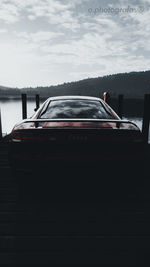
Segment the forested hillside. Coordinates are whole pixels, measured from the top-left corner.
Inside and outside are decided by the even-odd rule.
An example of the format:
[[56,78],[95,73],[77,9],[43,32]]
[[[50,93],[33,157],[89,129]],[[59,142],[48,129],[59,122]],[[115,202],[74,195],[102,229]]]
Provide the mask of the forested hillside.
[[119,94],[124,94],[128,98],[141,98],[146,93],[150,93],[150,71],[143,71],[141,72],[137,72],[123,73],[94,78],[90,78],[78,81],[66,83],[54,86],[40,87],[33,88],[31,87],[19,89],[20,88],[11,88],[0,86],[0,93],[1,97],[4,96],[16,96],[21,94],[19,93],[28,93],[28,95],[34,95],[37,93],[44,97],[50,96],[63,95],[83,95],[98,96],[102,96],[103,92],[106,91],[110,92],[111,96],[115,97]]

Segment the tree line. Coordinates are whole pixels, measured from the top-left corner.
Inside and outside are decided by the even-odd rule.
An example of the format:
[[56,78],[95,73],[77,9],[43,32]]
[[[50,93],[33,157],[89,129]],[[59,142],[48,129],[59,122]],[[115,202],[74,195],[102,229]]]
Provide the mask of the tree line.
[[60,95],[87,95],[91,96],[102,97],[104,91],[108,91],[113,98],[116,98],[120,94],[124,94],[128,98],[143,98],[145,93],[150,93],[150,71],[140,71],[142,72],[137,72],[123,73],[108,75],[102,77],[92,78],[88,78],[83,80],[65,83],[52,86],[42,87],[44,86],[21,88],[22,89],[16,88],[11,88],[0,86],[0,93],[1,97],[4,96],[8,97],[11,96],[17,96],[23,93],[27,93],[30,97],[36,94],[40,94],[41,97],[55,96]]

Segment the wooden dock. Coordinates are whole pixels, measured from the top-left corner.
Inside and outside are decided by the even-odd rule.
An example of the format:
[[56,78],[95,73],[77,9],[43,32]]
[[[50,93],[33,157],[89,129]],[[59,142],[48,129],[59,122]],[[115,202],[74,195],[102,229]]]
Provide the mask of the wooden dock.
[[[0,145],[0,267],[4,264],[11,266],[30,266],[34,265],[39,266],[55,264],[72,264],[76,265],[81,264],[88,264],[92,266],[96,264],[108,266],[135,266],[139,265],[144,266],[149,261],[150,245],[150,180],[149,173],[145,170],[141,179],[141,184],[139,188],[124,201],[115,200],[103,201],[95,203],[91,202],[56,202],[45,198],[44,185],[43,188],[35,183],[30,187],[25,187],[23,195],[20,195],[18,184],[12,174],[8,162],[8,146],[7,142],[1,142]],[[46,193],[51,191],[47,188]]]
[[[79,198],[79,194],[75,190],[74,201],[72,194],[67,198],[63,198],[68,192],[66,191],[68,180],[65,187],[63,174],[60,171],[58,176],[49,169],[50,182],[48,184],[44,179],[46,175],[44,171],[40,178],[32,181],[33,178],[27,174],[20,174],[20,184],[12,174],[8,160],[8,145],[7,140],[1,138],[2,134],[1,119],[0,120],[0,223],[0,266],[4,265],[13,266],[30,266],[34,265],[39,266],[57,264],[64,265],[75,265],[84,264],[93,266],[95,264],[102,266],[149,266],[150,242],[150,177],[149,173],[150,145],[147,145],[147,157],[143,171],[134,175],[124,175],[124,170],[114,173],[114,177],[118,175],[118,181],[121,188],[120,198],[115,195],[112,181],[108,186],[109,192],[93,183],[101,176],[101,169],[93,170],[89,170],[89,174],[92,179],[92,183],[87,187],[87,176],[85,176],[85,182],[81,188],[83,199]],[[145,95],[143,125],[142,129],[145,143],[148,139],[149,124],[150,118],[149,112],[150,100],[150,95]],[[27,113],[27,96],[22,94],[22,117],[26,119]],[[123,114],[123,95],[118,96],[118,112],[121,118]],[[121,197],[122,190],[126,190],[131,187],[134,189],[129,191],[125,198]],[[105,193],[109,195],[111,191],[111,198],[94,198]],[[80,170],[73,170],[68,176],[73,174],[81,176]],[[55,184],[51,182],[53,178],[62,178]],[[37,94],[36,99],[36,110],[39,106],[39,97]],[[107,94],[105,94],[105,101],[109,100]],[[55,195],[59,196],[56,201]],[[58,177],[61,173],[62,177]]]

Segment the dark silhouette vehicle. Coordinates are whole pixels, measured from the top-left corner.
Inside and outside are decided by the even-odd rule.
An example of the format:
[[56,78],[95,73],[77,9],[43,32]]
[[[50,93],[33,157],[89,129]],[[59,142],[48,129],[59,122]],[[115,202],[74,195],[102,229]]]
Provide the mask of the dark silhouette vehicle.
[[26,119],[22,121],[14,127],[10,135],[9,146],[10,147],[9,152],[10,163],[13,169],[43,168],[57,166],[57,168],[62,168],[59,166],[74,166],[78,165],[82,166],[86,166],[91,164],[100,166],[101,169],[110,164],[117,166],[121,164],[125,165],[127,161],[132,164],[141,158],[142,140],[142,134],[139,128],[132,122],[120,119],[113,109],[105,102],[100,98],[84,96],[61,96],[59,97],[52,97],[48,98],[30,119]]

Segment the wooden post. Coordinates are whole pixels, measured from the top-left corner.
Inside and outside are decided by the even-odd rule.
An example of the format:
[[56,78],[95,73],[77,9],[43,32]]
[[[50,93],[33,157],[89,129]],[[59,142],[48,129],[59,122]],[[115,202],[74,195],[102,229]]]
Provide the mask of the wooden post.
[[0,139],[2,139],[2,128],[1,115],[1,109],[0,111]]
[[103,95],[104,102],[107,102],[105,103],[110,104],[110,94],[108,92],[104,92]]
[[124,97],[121,93],[118,97],[118,115],[122,120],[123,114],[123,103]]
[[22,118],[25,119],[27,118],[27,95],[25,94],[20,95],[22,96]]
[[142,130],[143,138],[144,142],[148,143],[149,130],[150,116],[150,94],[145,94],[144,101],[144,110],[143,117]]
[[40,101],[39,94],[36,94],[36,100],[35,98],[36,102],[36,109],[35,107],[34,111],[37,111],[40,106]]

